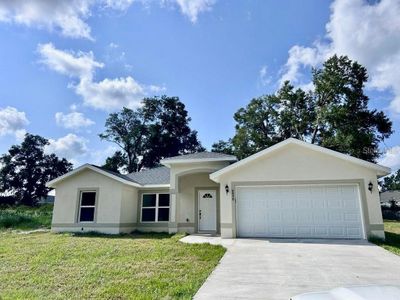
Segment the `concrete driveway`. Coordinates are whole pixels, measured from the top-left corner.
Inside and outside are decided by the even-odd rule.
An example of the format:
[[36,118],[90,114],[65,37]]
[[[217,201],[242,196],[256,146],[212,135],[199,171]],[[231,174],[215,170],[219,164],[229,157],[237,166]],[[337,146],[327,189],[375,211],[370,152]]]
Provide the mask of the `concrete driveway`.
[[213,244],[223,244],[228,250],[220,263],[203,285],[195,296],[195,299],[288,299],[292,296],[307,292],[325,290],[340,286],[375,284],[381,284],[400,285],[400,257],[393,254],[379,247],[365,241],[300,240],[230,239],[226,240],[216,237],[194,236],[187,236],[182,241],[190,243],[209,242]]

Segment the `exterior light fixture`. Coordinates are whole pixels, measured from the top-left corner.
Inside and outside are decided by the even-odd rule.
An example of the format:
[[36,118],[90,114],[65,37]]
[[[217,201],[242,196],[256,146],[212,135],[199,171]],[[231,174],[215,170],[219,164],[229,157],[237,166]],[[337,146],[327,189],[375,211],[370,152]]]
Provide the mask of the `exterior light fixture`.
[[225,188],[226,194],[230,193],[229,192],[229,187],[226,183]]
[[370,181],[368,185],[368,189],[372,194],[373,187],[373,183],[371,182]]

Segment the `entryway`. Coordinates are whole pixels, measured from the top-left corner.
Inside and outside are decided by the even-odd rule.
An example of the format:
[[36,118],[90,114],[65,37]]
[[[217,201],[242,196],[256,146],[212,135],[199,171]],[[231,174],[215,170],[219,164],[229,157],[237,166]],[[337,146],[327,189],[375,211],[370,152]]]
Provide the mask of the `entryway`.
[[217,232],[217,203],[216,199],[217,195],[216,190],[199,190],[198,193],[198,206],[197,204],[198,210],[198,232]]

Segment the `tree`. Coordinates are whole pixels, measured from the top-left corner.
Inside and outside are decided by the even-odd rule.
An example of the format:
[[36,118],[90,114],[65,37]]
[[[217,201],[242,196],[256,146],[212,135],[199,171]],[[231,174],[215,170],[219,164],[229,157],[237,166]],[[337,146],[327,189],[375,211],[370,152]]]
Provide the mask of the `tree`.
[[396,173],[385,177],[380,182],[380,186],[381,184],[382,191],[393,190],[400,190],[400,168]]
[[335,55],[326,61],[320,69],[313,69],[313,78],[314,90],[306,92],[299,88],[295,89],[288,81],[274,94],[262,96],[251,100],[247,106],[238,110],[233,117],[236,122],[236,132],[232,140],[233,153],[241,159],[286,139],[292,137],[319,145],[366,160],[374,162],[380,155],[378,148],[380,142],[392,135],[392,123],[383,112],[368,108],[369,99],[364,93],[363,89],[368,78],[366,69],[356,62],[352,61],[345,56],[338,57]]
[[0,192],[7,192],[14,195],[19,204],[34,206],[40,198],[48,195],[49,189],[44,185],[49,181],[64,174],[72,169],[72,164],[65,159],[60,159],[54,154],[44,154],[44,147],[49,144],[48,140],[38,135],[26,134],[23,142],[19,145],[15,145],[10,148],[7,153],[1,156],[0,161],[1,168],[0,171]]
[[119,158],[126,160],[124,164],[128,172],[135,172],[139,171],[143,168],[150,168],[158,165],[160,160],[167,157],[188,153],[198,152],[204,150],[197,138],[197,132],[190,129],[189,125],[190,119],[183,103],[176,97],[171,97],[164,96],[160,97],[145,98],[140,108],[136,110],[125,108],[120,112],[110,114],[106,121],[106,131],[98,136],[102,139],[116,143],[123,151]]
[[111,157],[107,157],[105,164],[102,167],[111,171],[115,172],[119,172],[121,170],[119,169],[124,169],[126,162],[126,156],[120,151],[116,151]]
[[234,151],[231,138],[227,141],[220,140],[212,145],[212,147],[211,151],[214,152],[224,153],[230,155],[234,155]]

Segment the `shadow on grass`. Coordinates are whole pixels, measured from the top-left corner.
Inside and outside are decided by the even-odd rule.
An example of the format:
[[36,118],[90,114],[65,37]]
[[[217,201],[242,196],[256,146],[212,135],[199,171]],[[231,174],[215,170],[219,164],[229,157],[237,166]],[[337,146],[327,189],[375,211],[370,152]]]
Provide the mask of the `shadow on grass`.
[[[107,234],[95,232],[86,232],[68,233],[75,237],[96,238],[119,239],[150,239],[154,240],[171,239],[176,237],[177,241],[178,240],[184,236],[186,234],[181,233],[177,234],[159,233],[151,233],[145,232],[135,231],[131,233],[111,234]],[[65,233],[61,233],[59,234],[63,234]]]

